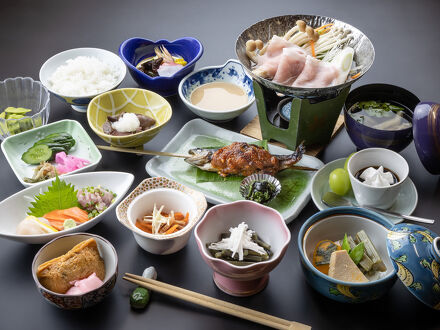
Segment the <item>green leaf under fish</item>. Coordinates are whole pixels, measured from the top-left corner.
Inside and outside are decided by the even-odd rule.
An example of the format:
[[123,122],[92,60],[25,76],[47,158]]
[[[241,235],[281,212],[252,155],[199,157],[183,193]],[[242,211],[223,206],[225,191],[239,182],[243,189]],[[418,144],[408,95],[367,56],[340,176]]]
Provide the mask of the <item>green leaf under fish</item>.
[[[168,165],[172,176],[183,183],[191,185],[197,184],[203,190],[221,197],[228,201],[234,201],[243,199],[239,191],[241,181],[243,177],[238,177],[236,180],[228,178],[231,181],[226,181],[215,172],[214,177],[209,174],[213,172],[200,171],[195,167],[190,165],[182,160],[177,158],[170,161]],[[287,169],[277,173],[276,176],[282,186],[280,194],[266,205],[275,209],[282,213],[294,204],[299,196],[303,193],[311,179],[312,175],[306,171],[300,171],[292,169]],[[180,153],[184,153],[193,148],[202,148],[207,146],[211,146],[216,148],[228,145],[233,142],[212,136],[202,135],[196,135],[181,145],[176,152]],[[199,179],[204,182],[197,182],[197,172],[199,172]],[[203,176],[209,176],[210,180],[204,180]]]

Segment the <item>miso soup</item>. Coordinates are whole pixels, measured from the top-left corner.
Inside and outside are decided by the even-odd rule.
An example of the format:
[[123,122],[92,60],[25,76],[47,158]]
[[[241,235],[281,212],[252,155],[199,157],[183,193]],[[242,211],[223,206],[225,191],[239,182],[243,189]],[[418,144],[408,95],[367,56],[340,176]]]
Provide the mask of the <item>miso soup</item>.
[[364,101],[355,103],[348,111],[349,114],[353,119],[362,124],[369,127],[380,130],[400,130],[412,127],[411,117],[405,112],[405,108],[403,106],[387,102],[380,102],[372,100],[374,101]]

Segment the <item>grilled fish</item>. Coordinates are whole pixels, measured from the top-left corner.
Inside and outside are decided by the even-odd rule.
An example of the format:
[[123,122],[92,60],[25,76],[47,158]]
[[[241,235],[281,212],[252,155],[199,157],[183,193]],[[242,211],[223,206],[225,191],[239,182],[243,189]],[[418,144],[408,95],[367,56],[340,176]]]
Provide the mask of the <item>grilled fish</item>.
[[231,175],[238,175],[247,176],[256,173],[263,173],[273,175],[282,170],[293,167],[302,157],[305,151],[304,145],[300,144],[296,150],[291,155],[273,155],[263,148],[255,145],[242,142],[236,142],[219,149],[209,149],[197,148],[189,150],[190,157],[184,159],[186,162],[203,170],[208,171],[215,172],[224,177]]

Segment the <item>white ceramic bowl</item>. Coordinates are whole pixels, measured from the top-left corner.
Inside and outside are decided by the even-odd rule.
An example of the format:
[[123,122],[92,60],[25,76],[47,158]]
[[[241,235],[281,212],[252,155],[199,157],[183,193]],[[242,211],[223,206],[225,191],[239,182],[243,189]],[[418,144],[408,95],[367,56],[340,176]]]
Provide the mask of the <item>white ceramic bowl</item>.
[[[391,150],[382,148],[368,148],[355,153],[350,159],[347,166],[352,187],[357,202],[361,205],[379,207],[377,208],[387,209],[391,207],[395,201],[401,189],[402,185],[408,177],[409,171],[409,166],[405,159],[399,154]],[[362,182],[355,178],[356,173],[360,170],[372,166],[382,166],[394,172],[399,177],[399,182],[388,187],[373,187]]]
[[[228,60],[224,65],[205,67],[188,75],[180,82],[178,90],[179,95],[184,104],[195,114],[209,121],[216,122],[225,122],[231,120],[246,111],[251,106],[255,99],[251,77],[248,76],[243,66],[237,60]],[[191,93],[199,86],[214,82],[225,82],[234,84],[242,88],[248,94],[248,100],[247,104],[239,108],[228,110],[217,111],[204,109],[194,105],[190,102]]]
[[46,243],[55,238],[69,233],[82,232],[91,228],[101,221],[118,204],[132,184],[134,178],[133,174],[121,172],[106,172],[102,172],[82,173],[59,178],[69,184],[74,185],[76,189],[99,185],[110,190],[117,195],[115,200],[109,207],[96,217],[84,223],[73,228],[57,232],[37,235],[20,235],[16,234],[17,225],[26,217],[26,213],[34,196],[40,193],[40,191],[46,191],[48,186],[52,183],[53,179],[34,185],[15,194],[0,202],[0,213],[2,217],[0,224],[0,237],[22,242],[29,244],[39,244]]
[[[42,66],[39,73],[39,78],[42,84],[54,95],[60,99],[71,105],[73,109],[79,112],[86,112],[88,105],[93,98],[98,95],[118,87],[123,80],[126,74],[126,67],[123,61],[115,54],[107,50],[96,48],[75,48],[58,53],[47,60]],[[108,63],[117,68],[119,72],[119,77],[112,87],[95,94],[85,95],[61,95],[53,90],[49,83],[49,79],[58,67],[65,64],[67,60],[75,58],[79,56],[97,57],[101,61]]]
[[[166,178],[157,177],[145,180],[119,204],[116,211],[118,219],[122,224],[132,231],[136,241],[141,248],[150,253],[162,255],[171,254],[181,250],[187,243],[191,234],[191,230],[200,219],[206,210],[207,204],[204,195],[199,192],[193,190]],[[159,208],[164,205],[164,212],[170,212],[171,210],[185,214],[189,212],[189,222],[184,228],[174,233],[167,235],[160,235],[150,234],[143,231],[135,226],[136,220],[153,211],[154,203]]]
[[[78,234],[71,234],[58,237],[49,242],[40,249],[35,256],[32,265],[32,275],[38,290],[47,301],[63,309],[79,309],[89,307],[102,301],[111,291],[116,283],[118,268],[118,259],[117,254],[112,244],[101,236],[85,233]],[[66,253],[76,245],[90,238],[94,238],[97,244],[100,255],[103,259],[105,264],[105,277],[102,286],[96,289],[86,293],[78,295],[74,295],[60,294],[47,289],[41,285],[36,275],[38,267],[45,262],[58,257]]]

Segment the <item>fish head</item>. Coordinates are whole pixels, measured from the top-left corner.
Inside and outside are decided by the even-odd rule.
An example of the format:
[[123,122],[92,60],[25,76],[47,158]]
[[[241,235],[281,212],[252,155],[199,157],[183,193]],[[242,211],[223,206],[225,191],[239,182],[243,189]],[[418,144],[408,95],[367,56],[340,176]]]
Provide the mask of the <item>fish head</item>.
[[188,164],[198,167],[202,169],[212,166],[211,162],[213,155],[217,149],[193,148],[195,149],[190,149],[188,152],[190,156],[184,159]]

